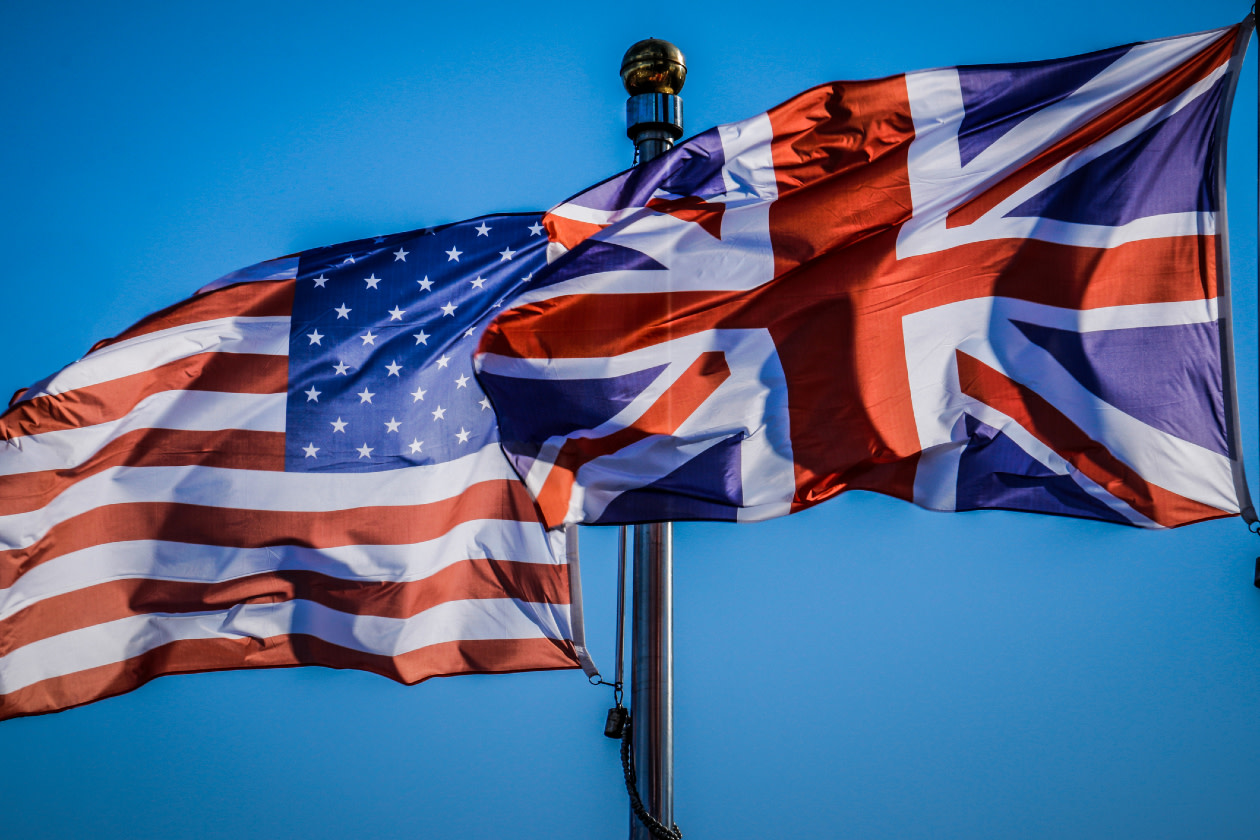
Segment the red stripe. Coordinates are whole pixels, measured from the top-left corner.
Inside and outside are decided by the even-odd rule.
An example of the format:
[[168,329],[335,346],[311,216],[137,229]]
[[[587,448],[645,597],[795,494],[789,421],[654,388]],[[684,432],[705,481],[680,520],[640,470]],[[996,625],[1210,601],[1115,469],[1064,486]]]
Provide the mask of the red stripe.
[[962,392],[993,407],[1014,420],[1035,437],[1112,495],[1153,521],[1168,527],[1235,515],[1189,499],[1146,481],[1039,395],[962,351],[956,351],[960,387]]
[[557,297],[505,311],[492,321],[483,334],[477,352],[524,358],[596,358],[624,353],[661,343],[688,333],[716,327],[727,310],[721,307],[726,300],[738,305],[745,293],[671,292],[655,294],[587,294]]
[[647,208],[661,213],[670,215],[684,221],[695,223],[716,239],[721,239],[721,228],[723,215],[726,205],[721,203],[710,203],[693,195],[679,198],[671,199],[651,198],[647,204]]
[[882,80],[859,82],[839,82],[814,88],[769,111],[773,137],[771,149],[779,196],[769,207],[776,277],[825,252],[840,249],[909,220],[913,208],[907,165],[909,145],[915,135],[904,75]]
[[0,440],[8,440],[22,436],[105,423],[125,416],[146,398],[165,391],[180,390],[257,394],[285,393],[287,389],[288,356],[257,354],[207,352],[176,360],[139,373],[57,394],[40,396],[20,403],[7,411],[0,419]]
[[554,465],[538,495],[538,502],[548,529],[563,523],[567,513],[576,472],[584,465],[598,457],[616,452],[634,443],[654,435],[672,435],[678,428],[731,375],[723,352],[713,351],[700,354],[688,368],[633,425],[601,438],[572,438],[565,441],[555,459]]
[[549,240],[560,244],[570,250],[583,241],[608,226],[606,225],[579,221],[548,213],[543,218],[543,223],[548,233]]
[[234,317],[287,317],[291,315],[295,284],[293,280],[244,283],[205,293],[179,302],[146,317],[117,336],[97,342],[89,352],[93,352],[103,347],[143,335],[175,327],[216,319]]
[[127,692],[157,677],[170,674],[307,665],[370,671],[408,685],[437,676],[564,669],[579,667],[574,647],[570,641],[545,639],[464,640],[437,644],[393,657],[351,650],[314,637],[294,634],[265,639],[216,639],[175,641],[131,659],[45,680],[0,696],[0,719],[58,711]]
[[181,543],[247,548],[287,545],[321,548],[350,545],[400,545],[416,543],[439,537],[462,522],[478,519],[517,521],[538,521],[538,514],[528,493],[521,481],[504,479],[476,483],[455,497],[420,505],[361,507],[343,510],[309,512],[253,510],[170,502],[151,502],[105,505],[54,524],[37,543],[25,547],[0,551],[0,588],[8,587],[25,572],[53,558],[99,544],[135,540],[161,540]]
[[161,429],[139,429],[117,437],[76,466],[72,467],[3,476],[0,480],[0,516],[36,510],[45,506],[67,489],[80,481],[114,467],[174,467],[193,466],[274,471],[283,471],[285,464],[285,433],[238,430],[196,431]]
[[979,195],[951,210],[947,219],[947,228],[954,228],[973,223],[1019,189],[1064,160],[1105,137],[1129,122],[1169,102],[1231,58],[1237,31],[1237,26],[1191,59],[1072,133],[1064,137]]
[[238,604],[308,600],[345,613],[405,619],[442,603],[458,600],[512,598],[531,603],[568,604],[570,600],[567,566],[475,558],[457,562],[421,580],[403,582],[346,580],[308,570],[287,570],[257,574],[215,583],[138,578],[108,581],[39,601],[0,621],[0,656],[43,638],[139,614],[162,613],[176,614],[226,610]]
[[[485,330],[477,352],[524,358],[594,358],[617,355],[655,345],[683,335],[719,328],[765,328],[793,312],[819,313],[817,307],[843,305],[895,344],[901,341],[899,320],[907,314],[963,300],[996,295],[1062,308],[1087,309],[1124,305],[1211,299],[1218,297],[1215,236],[1186,236],[1144,240],[1107,248],[1090,248],[1029,240],[1006,240],[965,245],[942,252],[898,260],[894,254],[895,229],[835,252],[813,254],[810,262],[755,290],[573,295],[557,297],[503,312]],[[831,335],[830,347],[852,346],[852,342],[836,341],[851,324],[828,325]]]

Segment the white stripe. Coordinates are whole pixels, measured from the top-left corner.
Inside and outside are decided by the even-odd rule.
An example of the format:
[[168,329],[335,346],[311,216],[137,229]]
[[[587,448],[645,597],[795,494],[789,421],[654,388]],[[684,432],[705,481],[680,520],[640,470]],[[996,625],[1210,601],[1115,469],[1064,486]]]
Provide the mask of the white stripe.
[[981,403],[973,403],[969,410],[980,421],[1003,433],[1019,447],[1056,474],[1072,477],[1073,481],[1095,499],[1136,526],[1159,529],[1164,527],[1133,508],[1126,502],[1115,496],[1087,476],[1051,448],[1047,446],[1020,424],[991,406]]
[[139,336],[100,348],[23,393],[23,399],[63,393],[145,372],[161,365],[207,352],[242,353],[284,356],[288,353],[290,322],[287,316],[221,318],[183,325]]
[[[1113,106],[1197,55],[1211,43],[1226,37],[1224,29],[1213,32],[1139,44],[1080,87],[1064,100],[1037,111],[1002,135],[1000,140],[985,149],[966,166],[982,170],[1011,166],[1009,150],[1013,148],[1039,150],[1078,129]],[[1227,69],[1227,60],[1177,98],[1195,98],[1210,87]],[[1166,103],[1139,120],[1168,110],[1173,103]]]
[[[1192,236],[1210,236],[1216,233],[1217,225],[1215,212],[1202,212],[1172,213],[1141,217],[1120,225],[1092,225],[1068,222],[1042,217],[1000,218],[995,210],[994,217],[985,217],[984,221],[952,230],[971,230],[966,237],[954,237],[951,232],[944,235],[955,241],[939,242],[928,253],[972,242],[1002,239],[1031,239],[1065,245],[1102,249],[1115,248],[1129,243],[1153,239]],[[910,256],[899,251],[899,257]]]
[[588,207],[571,203],[563,203],[548,211],[547,215],[567,219],[587,224],[606,226],[618,221],[641,208],[637,207],[620,208],[615,210],[608,210]]
[[1068,97],[1029,116],[964,166],[961,161],[957,136],[964,110],[957,68],[907,74],[906,80],[916,132],[909,151],[908,167],[914,214],[898,232],[897,255],[901,258],[941,251],[967,243],[1007,238],[1028,238],[1073,245],[1104,248],[1156,237],[1214,234],[1216,230],[1215,214],[1187,212],[1158,215],[1115,226],[1084,225],[1037,218],[1007,218],[1003,215],[1046,188],[1050,183],[1127,141],[1203,96],[1230,70],[1224,63],[1173,99],[1139,116],[1037,177],[971,224],[947,228],[947,212],[973,196],[979,195],[1031,159],[1194,55],[1226,32],[1221,30],[1138,45]]
[[949,441],[924,448],[921,452],[915,470],[915,478],[913,488],[913,501],[919,506],[936,511],[955,511],[957,502],[957,483],[962,454],[966,448],[967,441]]
[[157,393],[143,400],[128,414],[116,420],[94,425],[16,437],[0,442],[0,476],[56,469],[67,469],[80,465],[112,440],[136,430],[151,428],[196,431],[214,431],[232,429],[255,431],[285,432],[286,394],[243,394],[178,390]]
[[203,467],[115,467],[73,484],[42,509],[0,517],[0,550],[35,545],[55,524],[106,505],[177,502],[244,510],[312,512],[333,511],[376,506],[385,507],[419,505],[455,497],[475,482],[502,479],[518,480],[497,442],[455,461],[368,473],[295,473]]
[[753,289],[773,280],[774,260],[769,231],[769,208],[777,196],[772,154],[773,131],[768,115],[763,113],[741,122],[718,127],[727,162],[722,171],[727,192],[719,196],[701,196],[711,203],[724,205],[720,241],[697,224],[651,210],[632,208],[615,211],[620,222],[593,235],[591,239],[611,241],[644,254],[665,266],[667,270],[619,270],[587,274],[523,294],[510,302],[513,307],[564,295],[614,293],[614,294]]
[[198,295],[239,283],[296,279],[300,259],[297,255],[268,260],[230,273],[210,283],[198,290]]
[[[953,244],[1003,238],[1033,238],[1045,241],[1085,247],[1110,248],[1136,241],[1165,237],[1211,235],[1217,232],[1216,212],[1180,212],[1145,216],[1114,226],[1075,223],[1040,217],[1009,217],[1005,215],[1052,186],[1060,179],[1135,138],[1143,132],[1174,115],[1208,92],[1226,74],[1228,67],[1222,66],[1173,100],[1131,121],[1090,146],[1047,170],[1000,202],[973,224],[954,229],[941,226],[934,234],[954,240]],[[952,243],[941,241],[933,250]],[[959,236],[955,231],[972,228]]]
[[[1166,527],[1151,520],[1113,495],[1080,471],[1010,418],[983,403],[973,402],[967,409],[974,417],[1007,435],[1013,442],[1045,467],[1058,475],[1069,477],[1089,495],[1122,518],[1136,526],[1157,529]],[[959,465],[968,440],[959,440],[937,445],[923,451],[917,465],[913,499],[916,504],[932,510],[955,511]]]
[[660,367],[665,368],[615,415],[596,427],[547,440],[530,466],[525,483],[536,496],[542,489],[567,438],[602,438],[635,426],[704,352],[721,352],[730,374],[689,416],[680,420],[672,435],[656,435],[591,461],[580,469],[568,503],[567,522],[596,521],[621,492],[653,483],[716,444],[735,436],[740,437],[741,520],[768,519],[788,513],[795,486],[785,376],[772,338],[766,329],[706,330],[613,357],[525,359],[486,354],[477,358],[479,370],[522,379],[556,380],[610,378]]
[[[778,195],[771,147],[772,131],[767,114],[763,112],[745,120],[717,127],[726,162],[722,169],[724,192],[719,195],[700,195],[696,196],[712,203],[745,203],[749,198],[764,202],[773,201]],[[545,214],[584,223],[606,227],[629,217],[643,209],[643,205],[623,207],[610,210],[566,202],[556,206]],[[611,180],[628,177],[631,169]],[[656,194],[665,194],[658,189]]]
[[[1216,301],[1192,301],[1108,307],[1078,311],[1001,297],[962,300],[905,316],[902,321],[910,390],[920,444],[925,449],[951,442],[955,425],[963,411],[975,413],[979,403],[961,393],[954,351],[960,349],[999,372],[1049,399],[1060,412],[1145,480],[1187,498],[1230,512],[1238,510],[1227,457],[1148,425],[1101,400],[1085,388],[1042,348],[1034,344],[1010,322],[1014,320],[1079,332],[1135,327],[1216,322],[1218,307]],[[1012,436],[1009,419],[999,427]],[[934,497],[925,484],[923,498]]]
[[100,544],[61,556],[32,568],[6,589],[0,589],[0,621],[35,603],[82,588],[117,580],[144,578],[209,584],[278,571],[312,571],[347,581],[420,581],[454,564],[470,559],[524,560],[528,562],[564,563],[563,555],[554,555],[550,537],[539,523],[492,520],[473,520],[457,524],[440,537],[411,545],[356,545],[317,549],[287,545],[248,549],[146,540]]
[[508,599],[479,599],[444,602],[407,619],[347,614],[310,601],[298,600],[275,603],[238,605],[224,612],[173,615],[157,614],[133,616],[61,634],[23,646],[0,659],[0,694],[7,694],[40,681],[130,659],[174,641],[197,639],[266,639],[287,634],[305,634],[354,650],[393,657],[436,644],[464,640],[525,639],[566,639],[571,636],[568,605],[535,604]]

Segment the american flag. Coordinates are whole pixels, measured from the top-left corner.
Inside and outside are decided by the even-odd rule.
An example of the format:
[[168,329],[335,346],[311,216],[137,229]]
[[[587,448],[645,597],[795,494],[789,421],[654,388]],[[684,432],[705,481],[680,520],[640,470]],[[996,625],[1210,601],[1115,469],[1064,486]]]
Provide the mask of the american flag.
[[493,410],[472,376],[470,355],[484,322],[544,264],[545,237],[537,214],[489,216],[457,224],[315,249],[236,272],[93,348],[85,357],[16,396],[0,427],[0,718],[58,710],[128,691],[157,676],[181,672],[301,665],[364,669],[410,684],[437,675],[589,667],[582,641],[575,552],[562,531],[546,533],[530,498],[499,448]]
[[1243,474],[1232,376],[1223,169],[1226,118],[1252,22],[1059,60],[951,68],[818,86],[759,116],[702,133],[670,153],[577,195],[545,216],[554,262],[484,336],[477,356],[481,379],[499,411],[505,445],[550,522],[620,523],[664,519],[760,519],[793,512],[854,488],[877,491],[939,510],[999,508],[1082,517],[1147,527],[1167,527],[1239,513],[1254,521]]

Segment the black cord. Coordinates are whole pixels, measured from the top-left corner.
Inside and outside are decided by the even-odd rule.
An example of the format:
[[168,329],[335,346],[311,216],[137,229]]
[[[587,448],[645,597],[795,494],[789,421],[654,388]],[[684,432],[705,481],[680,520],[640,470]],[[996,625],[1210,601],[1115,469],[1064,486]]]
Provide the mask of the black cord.
[[659,840],[681,840],[682,832],[676,824],[668,828],[649,814],[644,806],[637,790],[637,780],[632,751],[632,719],[627,717],[622,734],[621,757],[627,790],[630,798],[632,811],[653,837]]

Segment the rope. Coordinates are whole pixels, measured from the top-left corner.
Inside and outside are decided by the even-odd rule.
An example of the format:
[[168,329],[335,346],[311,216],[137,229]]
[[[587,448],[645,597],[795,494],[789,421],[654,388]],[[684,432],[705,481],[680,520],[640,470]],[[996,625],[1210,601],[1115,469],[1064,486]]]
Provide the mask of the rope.
[[627,790],[630,798],[632,811],[653,837],[659,840],[681,840],[682,832],[675,823],[671,830],[650,815],[644,806],[637,790],[637,780],[631,746],[632,728],[632,719],[628,717],[625,722],[620,752]]

